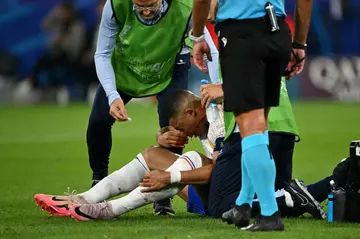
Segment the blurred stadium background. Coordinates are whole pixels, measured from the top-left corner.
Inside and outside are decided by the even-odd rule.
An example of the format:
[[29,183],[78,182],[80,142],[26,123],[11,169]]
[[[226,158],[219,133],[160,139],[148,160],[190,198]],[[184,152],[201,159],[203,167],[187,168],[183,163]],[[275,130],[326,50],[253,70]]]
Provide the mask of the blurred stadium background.
[[[30,80],[38,60],[49,52],[49,41],[53,36],[43,30],[43,19],[62,1],[58,0],[0,0],[0,215],[0,238],[194,238],[212,238],[249,237],[217,220],[207,219],[185,213],[184,202],[175,198],[176,217],[166,220],[153,216],[150,206],[124,216],[117,222],[78,223],[62,218],[50,218],[36,207],[31,196],[38,192],[61,194],[70,186],[80,191],[86,190],[91,184],[91,175],[87,160],[85,134],[90,108],[87,103],[92,97],[97,81],[92,60],[93,42],[97,27],[100,0],[75,0],[74,5],[85,36],[76,56],[72,61],[55,64],[47,68],[46,64],[36,75],[36,83]],[[360,37],[360,0],[315,0],[308,44],[306,68],[302,74],[288,82],[288,91],[292,100],[301,136],[301,142],[297,144],[294,157],[294,176],[310,183],[330,174],[338,161],[347,156],[350,141],[359,138],[360,126]],[[148,99],[139,104],[133,103],[128,106],[129,115],[134,120],[129,123],[115,124],[113,132],[114,140],[110,167],[111,172],[125,164],[144,148],[155,143],[155,134],[158,129],[155,103]],[[331,225],[324,221],[304,220],[285,220],[287,233],[272,233],[271,238],[359,238],[358,225],[344,224]],[[194,67],[190,73],[190,89],[197,93],[200,81],[204,76]],[[295,0],[285,0],[290,26]],[[202,151],[197,140],[193,140],[186,149]],[[261,234],[250,238],[269,238],[269,234]]]
[[[49,43],[52,38],[51,31],[45,32],[43,27],[46,17],[61,0],[1,0],[0,5],[0,104],[14,102],[30,103],[44,100],[56,100],[55,94],[45,94],[50,89],[57,91],[59,103],[68,103],[64,92],[68,91],[71,101],[81,101],[86,99],[88,90],[96,81],[91,56],[94,36],[96,32],[99,16],[99,6],[104,1],[100,0],[73,0],[79,24],[83,26],[84,36],[80,41],[80,46],[70,64],[64,63],[48,69],[44,67],[37,72],[32,93],[42,91],[41,100],[38,95],[32,97],[26,94],[30,92],[25,80],[32,77],[36,63],[42,56],[50,53]],[[360,101],[360,22],[360,0],[314,0],[311,28],[308,41],[307,60],[306,68],[303,74],[288,83],[289,93],[292,99],[334,99],[344,101]],[[190,85],[195,92],[199,81],[202,77],[197,70],[193,68]],[[286,7],[290,25],[293,25],[292,19],[295,0],[286,0]]]

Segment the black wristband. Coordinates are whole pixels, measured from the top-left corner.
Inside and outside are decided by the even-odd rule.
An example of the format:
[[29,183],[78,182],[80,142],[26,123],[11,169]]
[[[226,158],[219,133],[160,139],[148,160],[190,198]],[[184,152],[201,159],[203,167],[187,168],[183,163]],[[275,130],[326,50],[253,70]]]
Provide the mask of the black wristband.
[[307,46],[306,42],[305,44],[298,43],[294,41],[293,43],[292,41],[292,48],[295,49],[301,49],[305,50]]

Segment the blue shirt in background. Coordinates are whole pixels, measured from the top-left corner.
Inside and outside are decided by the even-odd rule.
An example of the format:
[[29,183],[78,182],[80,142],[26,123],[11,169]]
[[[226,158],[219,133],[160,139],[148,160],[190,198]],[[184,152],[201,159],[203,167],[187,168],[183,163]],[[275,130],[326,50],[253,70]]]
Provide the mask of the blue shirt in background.
[[217,16],[217,22],[221,22],[228,19],[238,19],[236,20],[258,18],[262,17],[266,15],[265,6],[266,3],[269,2],[273,5],[277,16],[286,17],[284,2],[286,0],[219,0],[219,4]]

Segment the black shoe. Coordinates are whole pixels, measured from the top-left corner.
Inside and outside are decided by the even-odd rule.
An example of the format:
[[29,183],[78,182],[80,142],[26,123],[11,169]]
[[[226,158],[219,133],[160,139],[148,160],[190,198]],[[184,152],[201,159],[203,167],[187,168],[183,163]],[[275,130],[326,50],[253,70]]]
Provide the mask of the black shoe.
[[263,216],[261,215],[257,216],[254,223],[246,227],[241,228],[241,230],[254,232],[255,231],[280,231],[284,230],[284,225],[282,221],[281,216],[279,210],[272,215],[270,216]]
[[222,214],[222,220],[228,223],[229,224],[234,224],[238,227],[244,227],[249,225],[251,216],[251,209],[249,204],[245,203],[240,206],[237,206],[237,205],[228,211]]
[[305,187],[302,182],[296,179],[293,179],[285,189],[288,193],[289,192],[294,202],[294,206],[295,208],[304,209],[306,213],[307,212],[311,214],[314,218],[322,219],[326,219],[326,215],[322,207],[319,202],[315,200]]
[[169,198],[156,202],[154,202],[153,207],[155,216],[156,215],[170,215],[174,216],[175,215],[175,211],[172,209],[171,200],[173,199]]

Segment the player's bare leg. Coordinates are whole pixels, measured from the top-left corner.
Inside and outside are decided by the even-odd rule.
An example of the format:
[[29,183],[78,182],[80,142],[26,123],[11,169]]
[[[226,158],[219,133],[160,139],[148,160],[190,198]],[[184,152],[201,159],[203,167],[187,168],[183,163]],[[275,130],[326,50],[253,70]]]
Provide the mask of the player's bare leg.
[[[178,185],[155,192],[141,192],[145,187],[137,187],[126,196],[118,199],[103,203],[80,205],[72,205],[70,208],[71,216],[78,220],[102,220],[113,219],[127,212],[150,203],[174,196],[180,192],[184,187],[185,185],[176,184]],[[165,171],[169,172],[173,170],[182,171],[188,171],[203,166],[203,158],[209,160],[204,156],[192,151],[193,152],[188,152],[177,158],[175,162]],[[208,162],[204,163],[208,165]]]

